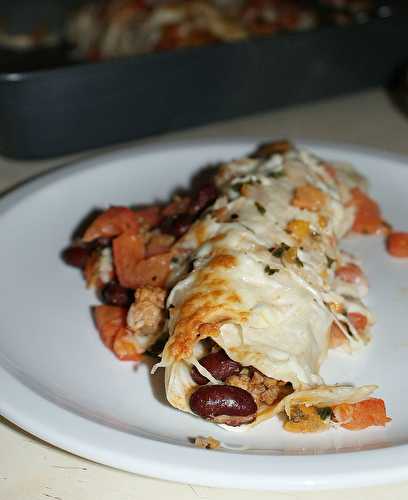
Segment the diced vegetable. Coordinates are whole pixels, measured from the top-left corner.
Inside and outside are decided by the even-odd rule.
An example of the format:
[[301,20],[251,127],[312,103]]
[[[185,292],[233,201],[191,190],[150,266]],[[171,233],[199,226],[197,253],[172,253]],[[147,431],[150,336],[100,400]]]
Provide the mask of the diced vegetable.
[[349,263],[345,265],[340,267],[336,271],[336,275],[342,280],[348,283],[358,283],[364,276],[363,272],[359,266],[353,263]]
[[349,430],[361,430],[371,426],[386,426],[384,425],[392,419],[386,416],[386,410],[384,402],[382,399],[371,398],[360,402],[351,404],[349,403],[343,403],[334,407],[333,412],[336,421],[343,427]]
[[408,232],[392,232],[387,239],[387,250],[392,256],[402,258],[408,258]]
[[147,285],[158,287],[164,287],[168,275],[170,271],[170,264],[172,257],[172,253],[170,252],[165,253],[149,257],[140,261],[127,275],[127,280],[129,288],[138,288]]
[[132,210],[126,207],[120,207],[111,207],[105,211],[94,220],[85,232],[83,237],[83,241],[88,242],[92,241],[98,238],[112,238],[121,234],[126,231],[138,232],[140,225],[137,219],[136,213]]
[[122,361],[137,361],[142,358],[142,354],[138,352],[134,344],[131,339],[130,335],[125,328],[121,328],[117,334],[114,340],[112,349],[116,356]]
[[289,420],[284,424],[284,428],[286,431],[298,433],[319,432],[327,429],[329,425],[329,421],[321,417],[320,413],[316,407],[312,406],[308,406],[300,404],[293,407],[291,413]]
[[357,186],[351,190],[352,198],[352,203],[356,209],[355,219],[352,227],[352,231],[365,234],[372,234],[381,232],[383,226],[383,222],[378,204],[359,188]]
[[368,318],[364,315],[360,313],[356,312],[352,312],[348,313],[348,318],[352,324],[358,332],[362,332],[366,329],[368,322]]
[[172,235],[159,233],[152,236],[147,245],[146,250],[146,256],[148,257],[159,254],[167,252],[174,242],[176,238]]
[[310,184],[306,184],[298,187],[295,192],[292,202],[293,205],[299,208],[304,209],[311,211],[318,211],[326,205],[327,198],[326,194],[322,191],[314,186]]
[[105,305],[94,306],[93,311],[96,325],[104,344],[110,349],[112,349],[115,337],[122,330],[126,328],[127,309],[121,307]]
[[130,231],[122,234],[113,240],[113,260],[118,280],[121,286],[128,288],[137,288],[134,286],[135,280],[135,275],[137,272],[137,264],[145,258],[145,245],[143,236]]
[[161,222],[162,218],[160,210],[160,207],[156,206],[152,206],[147,208],[141,209],[134,212],[137,220],[140,225],[146,226],[150,228],[157,226]]
[[306,238],[310,235],[310,223],[307,221],[299,219],[293,219],[287,224],[286,229],[288,232],[301,241]]

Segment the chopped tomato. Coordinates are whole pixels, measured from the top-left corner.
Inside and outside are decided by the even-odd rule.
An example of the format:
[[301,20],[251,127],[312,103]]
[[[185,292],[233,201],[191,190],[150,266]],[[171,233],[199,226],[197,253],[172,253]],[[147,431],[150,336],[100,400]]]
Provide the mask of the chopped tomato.
[[330,329],[329,344],[329,348],[330,348],[334,349],[343,345],[348,342],[346,337],[340,328],[337,324],[338,323],[333,322]]
[[121,328],[115,337],[113,344],[112,349],[115,355],[122,361],[138,361],[142,358],[142,354],[138,352],[134,344],[131,340],[129,334],[125,328]]
[[142,225],[144,225],[150,228],[156,226],[160,223],[161,219],[160,206],[152,206],[147,208],[146,208],[135,211],[136,220]]
[[160,287],[164,287],[168,275],[170,271],[170,264],[172,256],[171,252],[161,254],[152,256],[138,262],[132,270],[128,272],[126,277],[127,287],[135,289],[147,285]]
[[359,266],[353,263],[349,263],[345,265],[340,267],[336,271],[336,275],[342,280],[349,283],[358,283],[364,276],[363,272]]
[[351,404],[349,403],[343,403],[334,407],[333,411],[336,421],[343,427],[349,430],[361,430],[371,426],[386,426],[384,425],[392,419],[386,416],[386,409],[383,399],[371,398],[360,402]]
[[119,235],[126,231],[138,232],[140,225],[137,219],[136,213],[127,207],[111,207],[98,216],[91,224],[86,231],[82,239],[86,242],[92,241],[98,238],[111,238]]
[[365,234],[373,234],[381,231],[383,227],[383,222],[378,204],[359,188],[356,187],[351,190],[352,198],[352,203],[356,208],[356,213],[354,222],[352,227],[352,231]]
[[393,256],[403,258],[408,258],[408,232],[392,232],[387,239],[387,251]]
[[126,288],[135,288],[138,286],[134,286],[135,279],[134,278],[137,268],[138,263],[144,259],[145,255],[145,247],[143,235],[133,233],[131,230],[122,234],[113,240],[113,260],[116,272],[120,285]]
[[105,305],[94,306],[93,311],[96,325],[104,344],[110,349],[112,349],[115,337],[122,330],[126,328],[127,309],[122,307]]
[[327,198],[326,194],[319,189],[314,186],[310,184],[307,184],[300,186],[296,189],[292,202],[293,205],[299,208],[308,210],[313,211],[319,211],[325,205]]
[[174,242],[175,241],[175,237],[169,234],[165,234],[159,233],[161,234],[156,234],[152,236],[147,245],[146,250],[146,256],[148,257],[159,254],[167,252]]
[[368,320],[366,316],[360,313],[356,312],[349,312],[347,316],[350,321],[359,333],[360,332],[364,331],[367,326],[368,322]]

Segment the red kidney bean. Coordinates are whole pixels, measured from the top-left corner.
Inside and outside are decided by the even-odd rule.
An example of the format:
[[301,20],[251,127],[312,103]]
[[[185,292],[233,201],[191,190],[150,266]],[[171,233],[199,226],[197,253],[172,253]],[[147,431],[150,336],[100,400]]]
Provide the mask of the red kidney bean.
[[217,198],[217,189],[213,183],[208,183],[201,187],[198,192],[196,197],[192,201],[189,209],[190,213],[195,214],[202,211],[206,207]]
[[66,264],[75,267],[80,268],[84,268],[89,255],[89,249],[86,247],[77,245],[73,245],[65,249],[62,254],[62,258]]
[[[257,410],[257,406],[251,394],[243,389],[238,387],[225,385],[207,385],[199,388],[193,393],[190,399],[190,406],[192,411],[203,418],[216,421],[221,422],[220,417],[246,417],[245,422],[251,421],[255,418]],[[232,425],[240,425],[243,421],[238,421]],[[227,423],[229,418],[225,418],[222,422]]]
[[[216,380],[224,381],[231,375],[240,373],[241,365],[228,357],[224,350],[220,350],[209,354],[199,360],[199,363],[211,373]],[[199,372],[194,365],[191,372],[192,379],[199,385],[204,385],[208,383],[208,379]]]
[[174,217],[166,217],[161,225],[162,232],[173,235],[177,238],[180,238],[189,229],[193,222],[194,217],[190,214],[183,213]]
[[101,293],[101,297],[103,302],[108,305],[113,305],[123,307],[130,307],[133,300],[133,295],[132,290],[126,288],[115,282],[111,281],[104,286]]

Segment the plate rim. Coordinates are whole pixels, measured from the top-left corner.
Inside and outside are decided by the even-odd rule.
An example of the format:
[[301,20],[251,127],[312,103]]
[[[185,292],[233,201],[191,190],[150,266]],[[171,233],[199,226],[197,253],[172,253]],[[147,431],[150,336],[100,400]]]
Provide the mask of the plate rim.
[[[0,393],[0,414],[24,430],[57,447],[90,460],[119,469],[161,479],[209,486],[261,490],[311,490],[369,486],[400,481],[408,472],[408,458],[405,463],[400,464],[401,454],[408,449],[408,443],[377,449],[306,455],[286,455],[246,454],[249,474],[242,474],[241,453],[222,453],[161,441],[156,441],[143,436],[126,433],[85,418],[49,401],[17,379],[0,362],[0,379],[5,390]],[[186,147],[221,146],[241,145],[250,148],[269,138],[263,137],[243,137],[235,136],[186,140],[154,141],[88,157],[72,160],[26,180],[5,191],[0,197],[0,216],[28,195],[40,190],[60,180],[93,168],[141,154],[153,154]],[[404,168],[408,168],[408,156],[367,147],[335,142],[294,139],[295,144],[312,149],[329,149],[357,155],[381,158]],[[103,441],[112,437],[119,449],[107,449]],[[32,404],[27,415],[27,401]],[[61,434],[61,427],[70,430]]]

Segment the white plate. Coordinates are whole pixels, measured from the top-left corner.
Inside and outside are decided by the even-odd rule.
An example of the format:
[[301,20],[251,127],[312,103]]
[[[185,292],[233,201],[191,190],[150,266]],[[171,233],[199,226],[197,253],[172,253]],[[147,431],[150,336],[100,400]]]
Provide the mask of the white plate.
[[[254,147],[255,141],[191,142],[132,149],[68,166],[26,184],[0,200],[0,223],[2,242],[0,247],[1,277],[0,324],[0,412],[22,428],[57,446],[87,458],[122,469],[160,478],[213,486],[267,489],[312,489],[367,485],[403,479],[408,474],[408,405],[405,392],[408,349],[407,311],[408,301],[408,262],[394,260],[385,253],[382,239],[377,237],[357,237],[345,244],[363,260],[371,285],[368,301],[377,317],[372,344],[353,358],[345,355],[331,354],[323,369],[327,382],[347,382],[379,385],[378,395],[384,398],[393,421],[386,427],[353,432],[340,429],[314,435],[295,435],[284,432],[278,419],[264,423],[249,433],[231,433],[170,407],[164,399],[162,373],[151,378],[148,367],[119,362],[102,344],[91,320],[89,306],[97,302],[93,294],[86,291],[80,273],[62,264],[59,255],[80,219],[93,208],[116,204],[148,203],[158,199],[165,199],[176,186],[188,186],[190,177],[203,165],[245,154]],[[397,227],[407,229],[408,199],[408,161],[404,158],[343,146],[309,144],[311,149],[326,158],[350,161],[371,180],[373,196],[380,202],[386,217]],[[194,448],[188,439],[197,435],[214,436],[236,450],[210,451]]]

